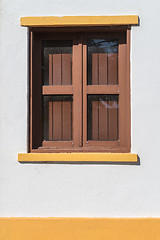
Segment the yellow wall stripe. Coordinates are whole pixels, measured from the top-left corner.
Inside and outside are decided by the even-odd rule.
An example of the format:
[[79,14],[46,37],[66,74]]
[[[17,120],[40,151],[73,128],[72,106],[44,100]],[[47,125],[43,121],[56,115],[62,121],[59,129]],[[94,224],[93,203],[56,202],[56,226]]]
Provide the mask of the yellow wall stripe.
[[121,25],[138,25],[138,16],[136,15],[124,15],[120,16],[71,16],[57,17],[49,16],[35,17],[37,16],[31,17],[21,17],[20,22],[21,26],[36,27],[65,27],[84,26],[102,26]]
[[137,154],[125,153],[19,153],[18,156],[18,161],[21,162],[137,162]]
[[134,218],[116,218],[53,218],[0,218],[0,240],[54,240],[117,240],[160,240],[160,218]]

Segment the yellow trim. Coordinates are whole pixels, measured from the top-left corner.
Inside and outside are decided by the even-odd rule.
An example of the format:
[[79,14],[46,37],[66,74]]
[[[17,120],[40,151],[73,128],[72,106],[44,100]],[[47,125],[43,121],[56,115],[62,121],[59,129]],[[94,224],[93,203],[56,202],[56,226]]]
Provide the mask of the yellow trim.
[[18,156],[18,161],[21,162],[137,162],[137,154],[125,153],[19,153]]
[[0,239],[3,240],[55,240],[113,240],[160,240],[160,218],[108,218],[0,218]]
[[20,22],[21,26],[34,27],[63,27],[92,26],[103,26],[122,25],[138,25],[138,15],[124,15],[120,16],[67,16],[59,17],[47,16],[21,17]]

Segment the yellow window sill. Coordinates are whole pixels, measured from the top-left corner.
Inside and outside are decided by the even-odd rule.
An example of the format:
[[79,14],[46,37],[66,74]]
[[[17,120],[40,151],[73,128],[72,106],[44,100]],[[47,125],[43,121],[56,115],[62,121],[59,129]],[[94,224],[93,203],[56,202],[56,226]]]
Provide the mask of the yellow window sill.
[[126,162],[137,163],[138,161],[138,156],[137,154],[127,153],[19,153],[18,156],[18,161],[21,162],[111,162],[128,163]]

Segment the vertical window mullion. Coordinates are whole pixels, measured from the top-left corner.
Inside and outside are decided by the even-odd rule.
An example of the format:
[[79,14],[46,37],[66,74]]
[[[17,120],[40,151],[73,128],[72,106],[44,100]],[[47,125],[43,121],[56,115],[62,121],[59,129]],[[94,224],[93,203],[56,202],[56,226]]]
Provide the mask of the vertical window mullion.
[[118,61],[119,75],[119,84],[120,88],[119,101],[119,134],[120,146],[121,148],[126,147],[130,148],[130,141],[128,137],[127,137],[130,131],[129,128],[129,109],[128,104],[130,104],[129,94],[129,87],[127,83],[128,81],[127,73],[129,65],[128,61],[127,63],[127,44],[123,44],[123,41],[125,40],[120,40],[119,47],[119,57]]
[[85,40],[87,39],[83,40],[83,147],[86,147],[87,141],[87,40]]
[[74,147],[81,147],[82,145],[82,43],[78,37],[73,41],[73,73],[72,71],[73,79],[73,87],[74,91],[73,96],[73,141]]

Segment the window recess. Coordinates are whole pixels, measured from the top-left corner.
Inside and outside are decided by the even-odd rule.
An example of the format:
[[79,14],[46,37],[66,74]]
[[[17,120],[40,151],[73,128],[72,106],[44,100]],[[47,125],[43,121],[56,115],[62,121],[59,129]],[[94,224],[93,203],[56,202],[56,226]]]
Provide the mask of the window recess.
[[130,30],[123,29],[123,30],[99,32],[55,32],[49,31],[45,32],[32,29],[30,32],[30,152],[114,152],[130,152],[130,91],[129,72]]

